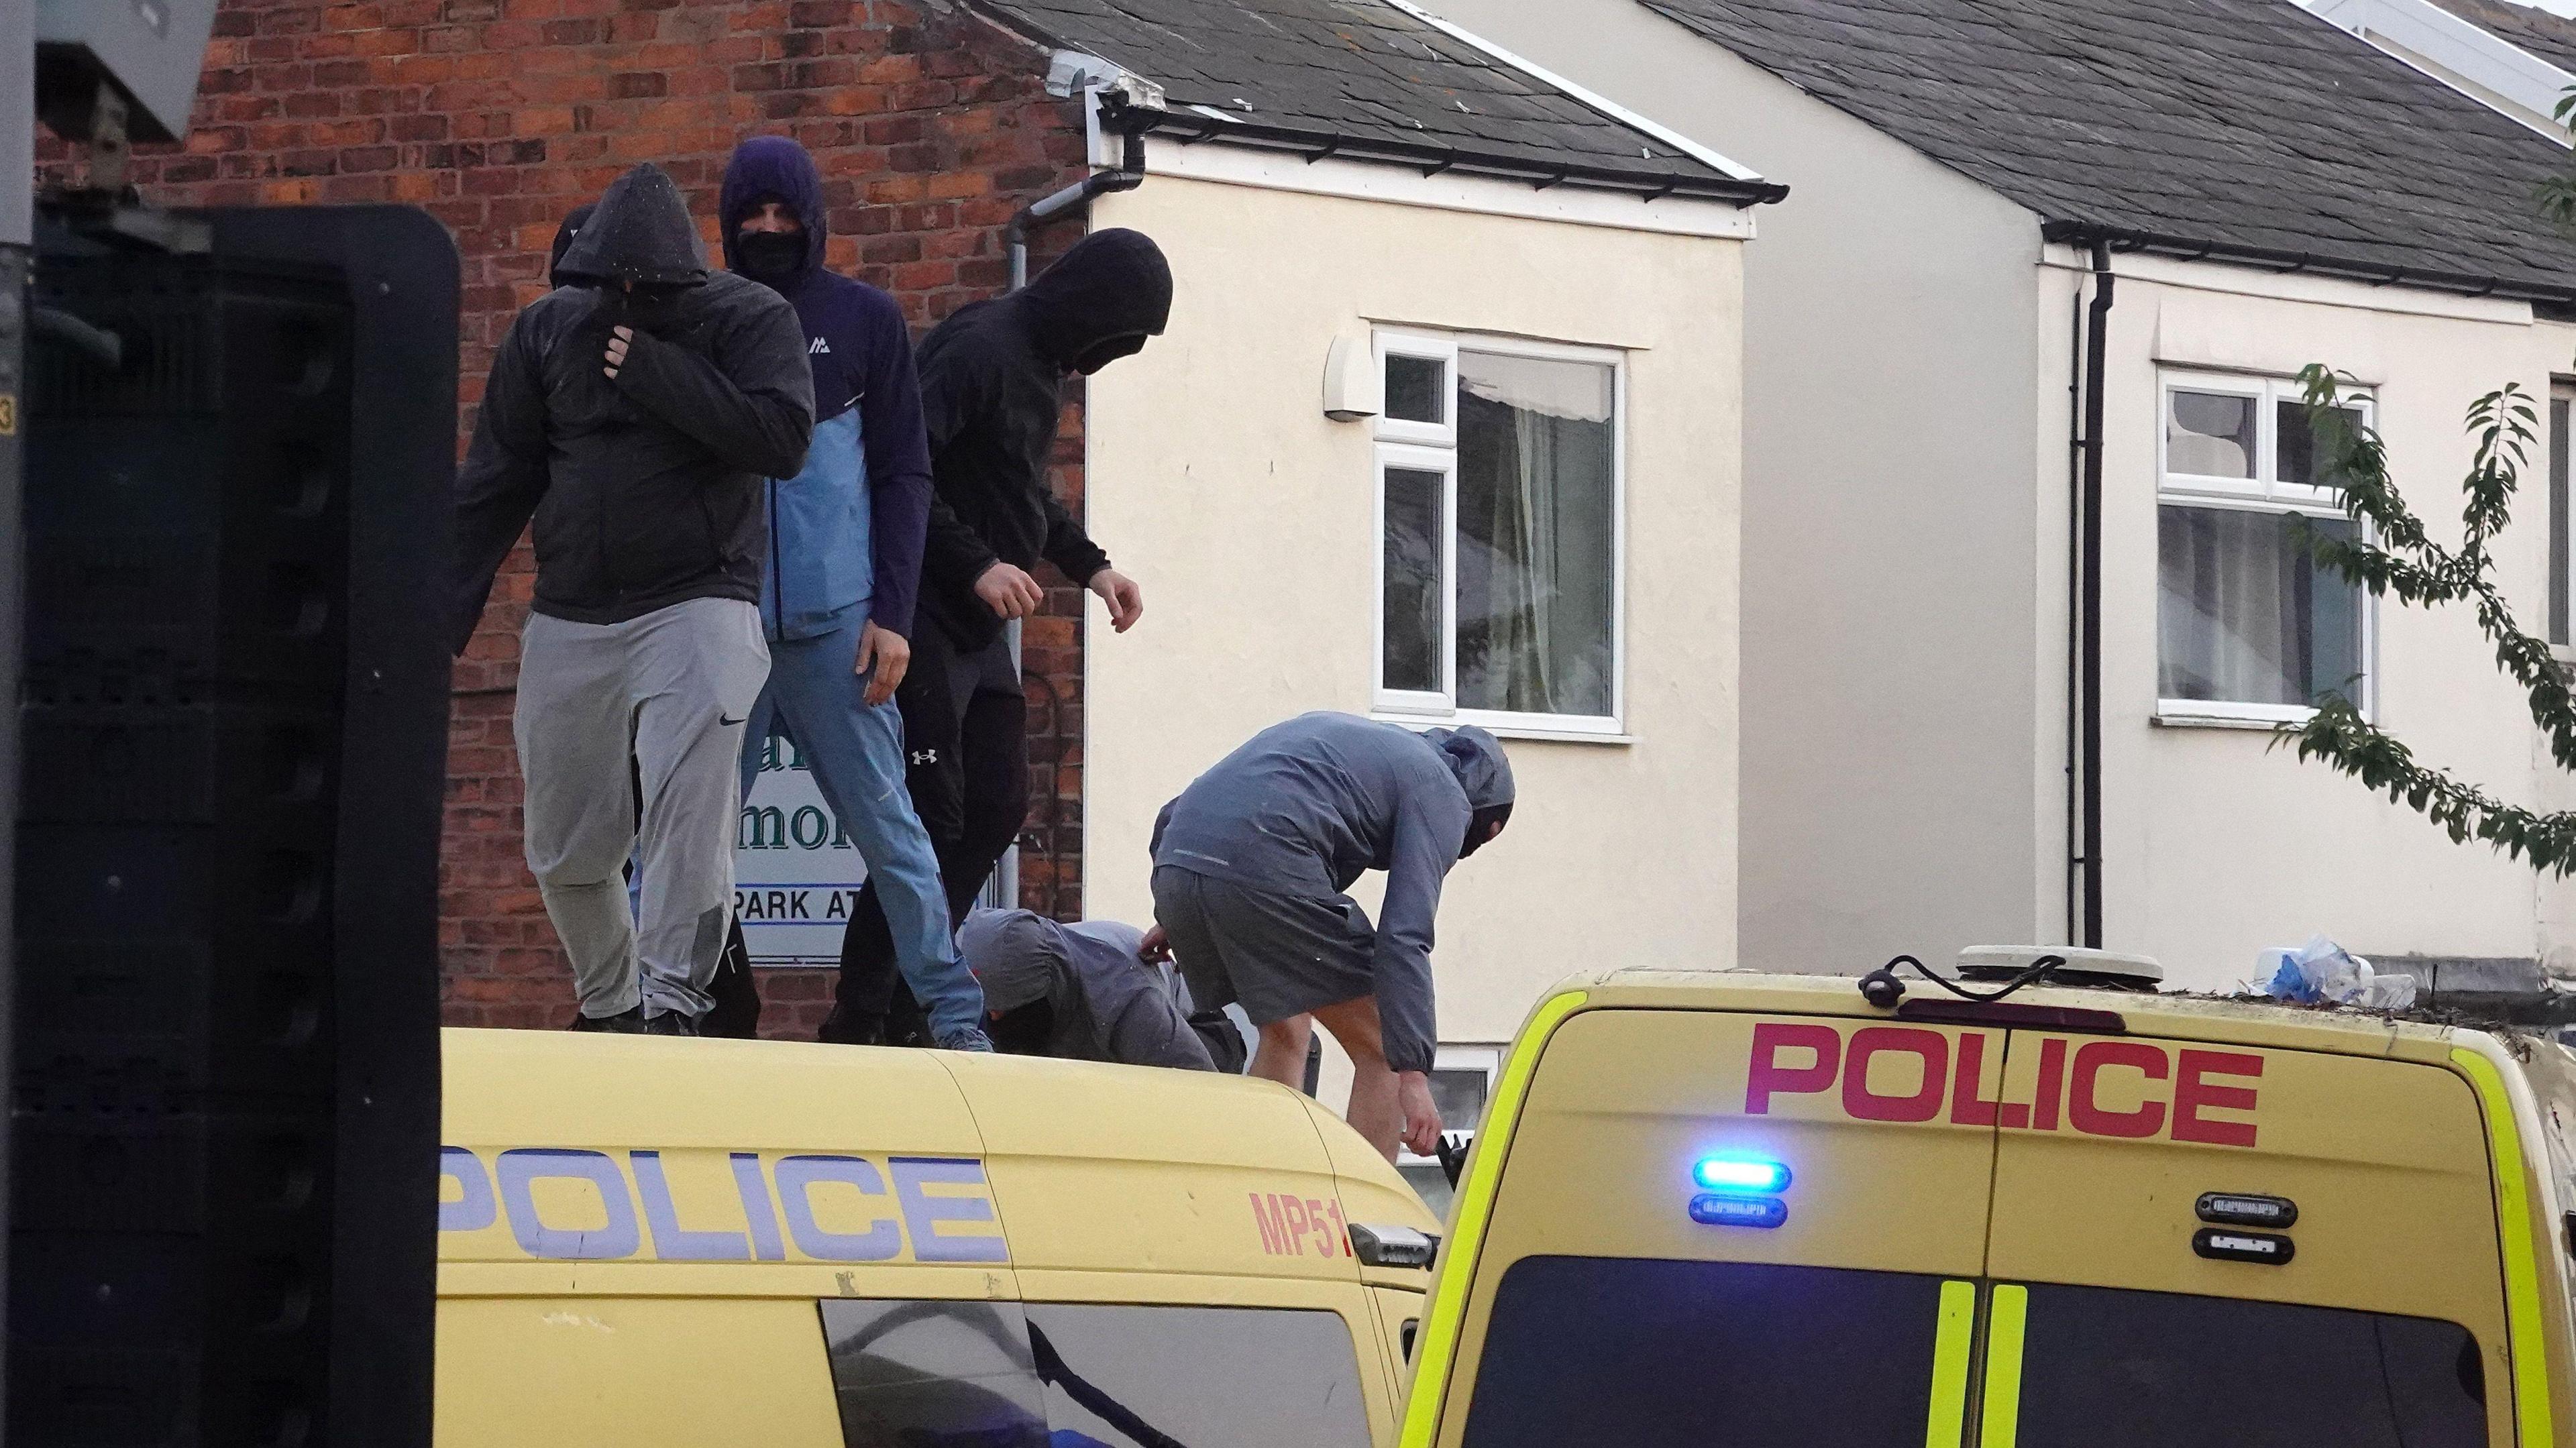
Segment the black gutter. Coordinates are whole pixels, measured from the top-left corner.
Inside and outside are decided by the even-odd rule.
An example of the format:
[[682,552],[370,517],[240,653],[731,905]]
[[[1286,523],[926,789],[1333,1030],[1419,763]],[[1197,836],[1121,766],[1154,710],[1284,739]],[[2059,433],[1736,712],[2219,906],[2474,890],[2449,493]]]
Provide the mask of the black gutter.
[[2108,317],[2113,304],[2115,278],[2110,268],[2108,243],[2097,238],[2090,247],[2095,291],[2089,310],[2085,352],[2081,539],[2082,807],[2084,885],[2082,942],[2087,949],[2103,949],[2104,927],[2101,666],[2101,584],[2105,387]]
[[[1650,200],[1666,196],[1725,202],[1739,207],[1775,203],[1785,198],[1790,188],[1780,183],[1740,180],[1730,177],[1636,170],[1557,161],[1540,162],[1507,155],[1390,138],[1362,137],[1320,128],[1290,127],[1121,105],[1119,116],[1135,119],[1143,131],[1170,135],[1189,143],[1212,140],[1295,153],[1310,161],[1332,157],[1399,164],[1424,170],[1426,176],[1454,171],[1523,182],[1538,190],[1561,184],[1632,193]],[[1111,124],[1113,114],[1104,97],[1103,121]]]
[[2241,265],[2281,273],[2310,273],[2374,285],[2392,285],[2478,297],[2490,296],[2576,308],[2576,287],[2424,268],[2400,267],[2286,249],[2248,245],[2153,231],[2068,220],[2054,220],[2043,223],[2042,234],[2045,241],[2082,246],[2104,243],[2118,251],[2138,252],[2185,260],[2207,260]]

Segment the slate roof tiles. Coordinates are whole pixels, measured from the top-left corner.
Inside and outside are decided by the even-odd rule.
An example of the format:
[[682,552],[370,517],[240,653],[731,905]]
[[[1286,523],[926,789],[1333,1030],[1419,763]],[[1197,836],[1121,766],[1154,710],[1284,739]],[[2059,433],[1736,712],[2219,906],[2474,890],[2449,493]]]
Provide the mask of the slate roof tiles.
[[2556,302],[2576,301],[2576,243],[2536,212],[2537,185],[2571,165],[2570,152],[2282,0],[1637,0],[1652,9],[2037,213],[2056,235],[2090,230],[2178,255],[2199,252],[2285,267],[2298,260],[2332,271],[2474,292],[2488,288]]
[[1339,144],[1348,153],[1397,155],[1435,167],[1441,153],[1507,163],[1541,179],[1554,173],[1646,191],[1666,188],[1749,201],[1775,199],[1779,190],[1732,175],[1381,0],[975,0],[977,8],[1039,42],[1097,55],[1163,87],[1176,122],[1213,131],[1228,129],[1196,107],[1224,114],[1238,134],[1280,144],[1303,142],[1311,154]]

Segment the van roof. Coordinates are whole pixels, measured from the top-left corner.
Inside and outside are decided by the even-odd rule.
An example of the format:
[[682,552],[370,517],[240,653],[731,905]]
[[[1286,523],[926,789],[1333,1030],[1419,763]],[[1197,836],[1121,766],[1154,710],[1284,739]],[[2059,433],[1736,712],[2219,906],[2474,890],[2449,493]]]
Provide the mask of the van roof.
[[1309,1251],[1267,1251],[1255,1198],[1325,1202],[1337,1200],[1348,1220],[1438,1231],[1438,1224],[1401,1176],[1345,1124],[1302,1095],[1274,1083],[1200,1072],[1034,1058],[786,1042],[453,1028],[443,1031],[443,1144],[489,1154],[518,1149],[661,1153],[674,1175],[683,1155],[723,1162],[731,1156],[813,1153],[981,1159],[997,1196],[1012,1264],[1023,1269],[1126,1270],[1284,1276],[1348,1275]]
[[[2510,1028],[2440,1019],[2432,1013],[2390,1013],[2213,995],[2034,986],[2012,992],[2008,1005],[2112,1012],[2122,1018],[2129,1034],[2211,1040],[2254,1046],[2385,1056],[2439,1062],[2463,1036],[2492,1036]],[[1857,1017],[1886,1017],[1863,999],[1852,976],[1624,967],[1572,977],[1559,988],[1586,991],[1588,1007],[1755,1010]],[[1908,976],[1902,1011],[1924,1003],[1969,1006],[1932,982]]]

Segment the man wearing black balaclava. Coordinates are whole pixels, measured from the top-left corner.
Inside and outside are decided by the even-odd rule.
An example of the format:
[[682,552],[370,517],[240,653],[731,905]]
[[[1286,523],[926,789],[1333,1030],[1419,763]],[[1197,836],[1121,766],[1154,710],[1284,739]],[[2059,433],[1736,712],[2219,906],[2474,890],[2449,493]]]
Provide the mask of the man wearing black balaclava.
[[[763,479],[799,472],[814,428],[812,378],[795,309],[769,287],[709,269],[684,200],[665,172],[644,164],[611,183],[556,265],[564,284],[522,310],[494,356],[457,495],[451,642],[460,653],[469,642],[499,566],[533,516],[537,578],[520,652],[514,733],[523,773],[525,855],[574,972],[582,1025],[592,1029],[691,1035],[704,1012],[730,916],[741,730],[769,670],[759,617],[764,542]],[[637,766],[641,767],[641,931],[619,874],[640,834],[628,783]]]
[[[1006,624],[1036,612],[1044,598],[1032,571],[1043,561],[1106,602],[1112,627],[1123,634],[1142,613],[1141,589],[1116,569],[1047,484],[1065,382],[1139,350],[1167,324],[1174,290],[1170,267],[1152,239],[1129,229],[1108,229],[1088,235],[1021,292],[962,308],[931,332],[916,354],[934,481],[910,670],[896,694],[905,724],[910,792],[936,851],[953,918],[959,922],[1022,827],[1028,802],[1024,699]],[[872,891],[864,891],[846,933],[839,996],[824,1039],[866,1042],[882,1038],[895,984],[890,933]]]

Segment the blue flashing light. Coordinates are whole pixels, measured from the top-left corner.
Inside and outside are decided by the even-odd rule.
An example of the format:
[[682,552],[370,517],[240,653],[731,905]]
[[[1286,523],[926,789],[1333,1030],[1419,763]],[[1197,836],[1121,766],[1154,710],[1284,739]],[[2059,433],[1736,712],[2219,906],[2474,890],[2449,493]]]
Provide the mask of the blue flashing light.
[[1701,1194],[1689,1203],[1689,1214],[1693,1220],[1702,1224],[1762,1228],[1778,1228],[1786,1222],[1788,1213],[1785,1203],[1775,1198],[1734,1196],[1719,1194]]
[[1707,1157],[1697,1162],[1693,1170],[1693,1178],[1701,1187],[1718,1192],[1734,1192],[1767,1195],[1782,1192],[1790,1185],[1792,1173],[1785,1163],[1765,1158],[1728,1155]]

